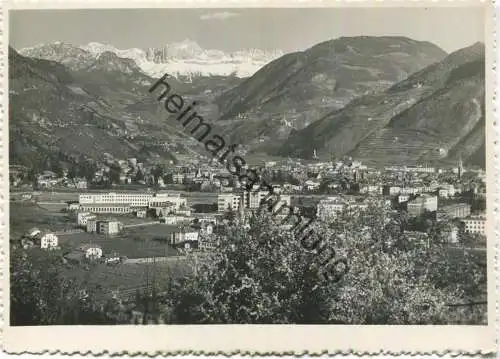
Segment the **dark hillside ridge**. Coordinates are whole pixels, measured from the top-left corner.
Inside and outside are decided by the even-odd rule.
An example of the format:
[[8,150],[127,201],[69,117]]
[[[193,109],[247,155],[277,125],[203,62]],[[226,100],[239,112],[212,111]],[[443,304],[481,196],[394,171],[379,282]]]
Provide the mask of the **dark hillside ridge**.
[[441,62],[433,64],[386,90],[377,94],[364,96],[353,101],[344,108],[326,115],[322,119],[300,131],[294,132],[277,152],[282,155],[288,154],[306,158],[311,157],[314,149],[323,156],[339,157],[348,155],[370,162],[383,163],[448,162],[455,161],[460,155],[466,161],[479,165],[485,162],[480,156],[481,150],[484,146],[485,88],[485,73],[484,44],[477,43],[469,47],[450,54]]
[[260,149],[277,145],[287,138],[292,130],[300,130],[331,112],[342,108],[355,98],[384,90],[431,64],[443,60],[447,54],[435,45],[402,37],[345,37],[320,43],[302,52],[290,53],[268,64],[251,77],[235,88],[221,95],[217,100],[220,116],[220,125],[224,128],[227,135],[235,141]]

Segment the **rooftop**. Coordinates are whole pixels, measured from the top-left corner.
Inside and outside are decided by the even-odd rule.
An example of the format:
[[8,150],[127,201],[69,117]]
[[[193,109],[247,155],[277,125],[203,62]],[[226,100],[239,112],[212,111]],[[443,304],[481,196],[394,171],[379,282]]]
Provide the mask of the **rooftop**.
[[131,207],[131,204],[126,204],[108,203],[82,203],[81,206],[84,207]]
[[101,248],[101,246],[96,244],[84,244],[82,245],[78,247],[77,246],[77,250],[81,251],[85,251],[91,248]]

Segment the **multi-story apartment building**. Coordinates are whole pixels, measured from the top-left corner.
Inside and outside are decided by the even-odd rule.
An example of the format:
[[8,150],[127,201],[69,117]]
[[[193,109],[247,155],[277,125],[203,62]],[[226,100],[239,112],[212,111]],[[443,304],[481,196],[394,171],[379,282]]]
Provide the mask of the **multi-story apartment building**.
[[243,201],[245,208],[256,209],[260,207],[261,202],[265,199],[269,197],[269,191],[247,191],[243,192]]
[[160,223],[164,223],[166,224],[173,225],[186,221],[186,217],[184,216],[172,215],[168,215],[168,216],[160,218]]
[[443,197],[446,198],[451,197],[455,195],[455,187],[451,184],[446,184],[441,186],[438,192],[439,196],[439,197]]
[[470,215],[471,211],[471,205],[464,203],[456,203],[458,204],[453,204],[445,206],[441,208],[439,208],[438,215],[438,219],[445,218],[451,218],[449,219],[458,218],[462,218],[467,217]]
[[44,233],[40,238],[40,248],[45,249],[53,249],[57,248],[58,244],[58,238],[55,234],[51,233]]
[[97,232],[101,234],[116,234],[120,232],[122,227],[122,223],[117,221],[107,220],[103,220],[105,221],[97,221],[96,226],[97,224]]
[[390,167],[385,167],[385,171],[400,172],[405,172],[424,173],[435,173],[436,171],[437,170],[433,167],[421,166],[412,167],[404,166],[388,166]]
[[92,219],[96,217],[89,212],[87,211],[84,212],[81,212],[77,213],[77,225],[85,227],[87,225],[87,221],[90,219]]
[[401,194],[397,197],[398,203],[401,203],[408,202],[408,201],[410,197],[409,195]]
[[391,195],[391,196],[400,194],[401,192],[401,187],[397,186],[384,186],[383,189],[383,193],[387,195]]
[[106,220],[93,218],[88,220],[86,228],[87,232],[92,233],[106,234],[110,235],[119,233],[122,229],[124,225],[120,222],[115,220]]
[[432,167],[422,166],[418,166],[416,167],[407,167],[404,169],[408,172],[421,173],[435,173],[436,169]]
[[119,193],[112,192],[110,193],[88,193],[80,194],[79,197],[80,209],[91,212],[102,213],[127,213],[131,212],[133,207],[162,207],[168,202],[173,203],[176,209],[187,205],[186,199],[180,196],[180,194],[158,193],[135,193],[137,192]]
[[324,199],[319,202],[317,206],[317,216],[321,218],[325,218],[334,217],[343,211],[345,207],[345,203],[339,199]]
[[184,174],[180,173],[175,173],[173,174],[172,175],[172,179],[173,183],[178,184],[183,184],[184,182]]
[[359,192],[363,194],[382,195],[383,191],[383,187],[380,185],[363,185],[362,187],[361,185]]
[[87,189],[87,180],[85,179],[75,179],[74,182],[76,188],[79,189]]
[[401,188],[399,193],[402,194],[411,195],[415,195],[415,194],[424,192],[422,187],[404,187],[402,188]]
[[218,212],[224,212],[229,210],[236,211],[240,208],[240,204],[242,201],[242,199],[240,194],[230,193],[223,193],[218,195],[218,202],[217,200],[218,208]]
[[133,192],[123,193],[119,193],[112,192],[108,193],[85,193],[79,195],[79,204],[126,204],[132,206],[143,207],[147,207],[150,200],[156,195],[153,193]]
[[215,215],[196,215],[195,213],[195,221],[200,224],[214,224],[214,226],[217,222],[217,219]]
[[198,246],[199,237],[199,233],[197,231],[187,230],[181,230],[179,231],[171,234],[170,243],[171,245],[176,246],[182,246],[187,249]]
[[367,209],[369,205],[368,203],[363,203],[355,202],[353,198],[331,198],[329,199],[325,199],[320,201],[317,206],[317,216],[323,218],[329,218],[337,216],[340,213],[345,211],[350,215],[354,215],[359,212]]
[[291,195],[274,194],[276,195],[269,196],[264,199],[266,201],[259,204],[265,209],[280,217],[283,216],[287,216],[293,208],[291,206]]
[[437,196],[426,195],[424,194],[411,201],[408,202],[407,207],[408,212],[409,216],[414,217],[422,215],[426,211],[432,212],[437,210]]
[[486,218],[484,217],[470,217],[462,219],[462,221],[465,225],[465,232],[470,233],[475,233],[483,235],[487,234],[486,233]]
[[127,204],[105,203],[101,203],[99,204],[84,204],[80,205],[80,210],[93,213],[105,213],[124,214],[134,212],[131,206]]
[[218,211],[223,212],[229,210],[237,211],[242,204],[243,208],[254,209],[258,209],[264,201],[268,201],[274,204],[273,210],[276,210],[281,207],[286,206],[290,206],[291,202],[291,196],[282,194],[270,195],[270,191],[246,191],[239,193],[226,193],[218,195]]
[[97,231],[97,220],[94,216],[94,218],[90,219],[87,220],[86,231],[89,233],[96,233]]
[[101,258],[103,254],[102,248],[98,245],[92,244],[86,244],[77,248],[77,250],[83,252],[84,256],[86,259],[93,260]]
[[180,194],[157,193],[151,198],[148,203],[148,207],[152,208],[155,207],[165,207],[169,203],[174,205],[175,210],[179,210],[182,207],[187,207],[187,202],[186,198],[181,197]]

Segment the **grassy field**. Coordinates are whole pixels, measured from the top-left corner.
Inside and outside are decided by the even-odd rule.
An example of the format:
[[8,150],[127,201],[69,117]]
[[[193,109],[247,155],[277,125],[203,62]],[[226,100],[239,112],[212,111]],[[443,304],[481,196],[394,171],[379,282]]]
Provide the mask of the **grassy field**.
[[172,233],[176,230],[177,226],[173,225],[168,225],[159,223],[145,226],[141,226],[128,228],[125,228],[123,232],[119,234],[120,237],[125,238],[134,238],[138,237],[145,240],[151,240],[159,237],[166,238],[170,238],[171,233]]
[[[59,242],[64,251],[72,250],[84,244],[94,243],[100,245],[103,249],[104,253],[109,254],[113,252],[118,252],[120,256],[126,256],[130,258],[139,258],[157,256],[168,256],[177,255],[177,251],[166,244],[154,239],[161,238],[170,238],[170,234],[174,231],[176,227],[162,224],[151,225],[127,228],[121,233],[115,236],[107,236],[88,233],[71,233],[58,235]],[[11,238],[18,238],[25,234],[31,227],[37,227],[42,230],[59,231],[66,229],[72,229],[76,227],[74,215],[59,212],[62,206],[52,204],[41,206],[25,202],[21,203],[10,202],[10,224]],[[136,224],[152,221],[148,219],[135,218],[131,216],[114,216],[125,224]]]
[[[60,251],[47,252],[36,247],[26,250],[33,262],[43,266],[44,258],[52,255],[58,257],[82,245],[91,243],[100,245],[105,255],[115,254],[131,258],[171,257],[168,261],[153,263],[152,259],[148,263],[132,264],[119,264],[115,266],[98,263],[87,265],[61,265],[65,276],[77,278],[92,284],[98,284],[107,289],[118,290],[122,293],[134,295],[137,289],[142,289],[155,278],[156,283],[160,286],[165,283],[168,277],[181,275],[187,267],[184,261],[175,257],[180,254],[165,242],[160,242],[154,238],[169,238],[176,227],[163,224],[150,225],[127,228],[117,236],[108,236],[85,233],[58,234],[59,242],[62,248]],[[37,227],[42,230],[58,231],[74,228],[76,224],[74,215],[60,212],[65,204],[50,204],[38,205],[28,202],[10,202],[10,238],[18,238],[25,234],[31,227]],[[136,224],[152,221],[148,219],[136,218],[130,215],[124,216],[114,216],[125,224]]]
[[[117,290],[126,295],[134,295],[137,289],[144,289],[147,284],[151,285],[153,279],[160,288],[165,284],[170,276],[181,276],[189,267],[176,250],[165,243],[156,242],[150,239],[162,232],[159,225],[151,228],[147,231],[137,231],[140,227],[134,228],[134,232],[140,233],[144,241],[137,241],[127,236],[131,233],[125,233],[119,237],[113,237],[84,233],[79,233],[59,235],[61,250],[47,252],[36,247],[30,248],[26,252],[35,266],[44,265],[48,256],[61,257],[61,268],[65,277],[76,279],[82,286],[97,285],[110,290]],[[90,243],[97,244],[101,246],[105,255],[115,254],[132,258],[149,258],[146,263],[123,263],[115,265],[109,265],[102,263],[74,264],[68,263],[63,265],[62,258],[65,253],[81,245]],[[154,261],[151,257],[165,257],[169,257],[167,261]],[[162,225],[167,231],[169,226]]]
[[108,236],[89,233],[78,233],[59,235],[59,242],[62,248],[67,251],[78,247],[85,244],[98,244],[103,250],[104,254],[110,255],[115,252],[120,256],[125,256],[129,258],[140,258],[158,256],[158,257],[178,255],[178,251],[171,247],[165,242],[154,240],[156,238],[169,238],[171,233],[175,230],[175,227],[161,224],[156,225],[150,225],[142,227],[134,227],[129,229],[125,229],[122,233],[114,236]]
[[81,191],[72,191],[64,192],[56,191],[58,192],[46,191],[39,191],[40,194],[36,196],[39,202],[58,202],[65,203],[68,201],[78,201],[78,196]]
[[99,285],[110,290],[118,290],[121,292],[128,292],[132,294],[138,289],[146,288],[147,284],[151,285],[153,281],[160,287],[165,284],[169,276],[177,276],[181,275],[187,271],[189,267],[183,259],[176,259],[168,262],[162,262],[135,264],[121,264],[114,266],[103,264],[97,264],[89,266],[88,270],[78,267],[69,267],[65,269],[65,275],[68,277],[78,278],[92,285]]
[[31,227],[37,227],[42,230],[46,230],[55,231],[74,228],[75,226],[75,221],[71,215],[60,212],[60,208],[56,206],[43,207],[27,202],[10,202],[10,233],[11,237],[18,237],[24,235]]
[[[124,294],[135,294],[136,289],[144,289],[149,283],[150,287],[153,282],[160,288],[166,284],[169,277],[179,277],[189,272],[191,268],[188,261],[185,257],[171,257],[166,261],[153,261],[152,259],[145,263],[123,263],[115,265],[111,265],[95,262],[83,265],[71,264],[61,264],[61,268],[63,276],[68,279],[75,280],[77,284],[83,287],[87,287],[97,285],[112,291],[117,290]],[[49,252],[43,251],[37,248],[33,248],[27,251],[32,262],[36,267],[46,265],[48,256],[55,256],[59,257],[63,254],[59,251]]]

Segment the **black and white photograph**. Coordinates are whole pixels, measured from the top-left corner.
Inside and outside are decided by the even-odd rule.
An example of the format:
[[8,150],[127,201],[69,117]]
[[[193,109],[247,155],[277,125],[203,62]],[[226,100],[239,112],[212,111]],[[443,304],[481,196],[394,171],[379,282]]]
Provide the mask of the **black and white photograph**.
[[486,100],[486,12],[483,6],[350,7],[254,8],[205,8],[15,9],[9,11],[8,61],[9,271],[8,325],[12,327],[43,326],[233,324],[453,326],[487,327],[492,297],[488,297],[491,233],[486,214],[490,211],[486,133],[491,99]]

